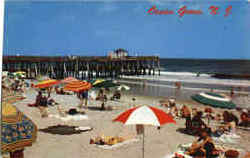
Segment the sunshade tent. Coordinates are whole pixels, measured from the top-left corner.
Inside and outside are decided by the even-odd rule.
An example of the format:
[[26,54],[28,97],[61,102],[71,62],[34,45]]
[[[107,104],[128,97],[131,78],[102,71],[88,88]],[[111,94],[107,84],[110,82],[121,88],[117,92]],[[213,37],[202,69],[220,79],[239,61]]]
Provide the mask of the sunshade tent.
[[[159,109],[149,106],[140,106],[138,107],[132,108],[126,111],[121,114],[116,118],[112,121],[117,121],[122,123],[126,125],[147,125],[158,126],[158,127],[167,123],[176,123],[174,119],[169,115],[163,111]],[[144,158],[144,129],[143,132],[143,148],[142,152],[143,154],[143,158]]]
[[92,86],[89,82],[81,81],[73,81],[69,83],[64,87],[65,92],[66,91],[68,91],[79,92],[88,90],[92,88]]
[[50,87],[54,85],[56,85],[60,83],[61,82],[57,80],[53,80],[52,79],[48,80],[45,80],[40,82],[36,85],[33,87],[38,88],[45,88]]
[[236,107],[236,105],[232,102],[230,98],[224,96],[216,93],[208,92],[203,92],[205,93],[201,93],[191,96],[192,99],[203,104],[208,105],[215,107],[224,108],[232,109]]
[[79,81],[75,78],[73,77],[69,77],[65,78],[65,79],[60,82],[62,83],[69,83],[73,81]]
[[26,116],[15,107],[12,105],[7,103],[3,103],[2,110],[2,122],[1,126],[2,130],[1,132],[2,150],[4,152],[8,152],[13,153],[17,151],[21,150],[28,146],[30,146],[36,141],[37,133],[37,126]]

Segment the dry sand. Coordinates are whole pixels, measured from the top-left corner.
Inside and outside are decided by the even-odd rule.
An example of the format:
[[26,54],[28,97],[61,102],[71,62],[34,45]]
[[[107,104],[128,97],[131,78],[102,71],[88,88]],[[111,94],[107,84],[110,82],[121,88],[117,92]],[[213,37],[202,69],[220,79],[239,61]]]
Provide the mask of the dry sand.
[[[90,109],[86,111],[89,119],[87,120],[64,122],[58,119],[52,118],[41,118],[41,114],[37,108],[29,107],[28,108],[27,103],[33,103],[37,93],[33,90],[29,90],[26,94],[27,98],[15,104],[14,105],[32,119],[39,129],[42,129],[54,125],[63,124],[79,126],[89,126],[93,127],[93,130],[88,132],[84,132],[80,134],[68,135],[56,135],[45,133],[39,131],[36,143],[34,143],[32,147],[27,147],[24,153],[26,158],[113,158],[142,157],[142,141],[132,143],[113,150],[105,150],[98,148],[94,145],[89,144],[90,138],[102,134],[109,136],[135,134],[135,126],[125,126],[119,123],[111,122],[115,117],[133,105],[132,100],[132,96],[123,96],[120,102],[108,101],[107,104],[118,108],[112,111],[99,111]],[[184,128],[184,120],[177,120],[177,125],[169,124],[165,125],[158,131],[156,127],[148,126],[145,129],[145,158],[163,158],[167,155],[175,151],[176,151],[178,144],[190,143],[197,138],[177,132],[175,131],[179,128]],[[79,101],[75,95],[60,95],[52,94],[52,98],[58,102],[65,110],[71,107],[77,107]],[[136,97],[135,105],[153,105],[166,111],[166,109],[159,106],[159,101],[161,98],[137,96]],[[245,133],[244,139],[240,142],[238,147],[247,149],[250,145],[249,138],[249,133]],[[89,101],[89,107],[100,107],[101,102],[95,101]],[[178,101],[177,104],[184,104],[201,106],[196,103],[191,101]],[[50,114],[57,114],[56,107],[49,107],[48,109]]]

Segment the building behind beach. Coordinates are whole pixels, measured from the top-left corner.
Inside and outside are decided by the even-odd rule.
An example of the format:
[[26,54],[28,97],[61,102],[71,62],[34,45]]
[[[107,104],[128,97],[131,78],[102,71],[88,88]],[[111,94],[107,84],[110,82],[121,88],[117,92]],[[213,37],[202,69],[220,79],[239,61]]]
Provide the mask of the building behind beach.
[[113,59],[116,58],[124,58],[128,57],[128,51],[124,49],[120,48],[118,49],[114,50],[116,51],[111,51],[108,53],[108,57]]

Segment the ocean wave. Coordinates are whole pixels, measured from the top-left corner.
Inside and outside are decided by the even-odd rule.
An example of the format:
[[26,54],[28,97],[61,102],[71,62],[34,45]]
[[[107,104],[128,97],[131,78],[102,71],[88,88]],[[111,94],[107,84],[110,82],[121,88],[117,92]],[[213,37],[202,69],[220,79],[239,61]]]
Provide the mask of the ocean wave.
[[248,80],[242,80],[224,79],[218,79],[210,77],[202,76],[198,77],[190,76],[179,76],[163,75],[161,76],[122,76],[122,78],[127,79],[135,79],[144,80],[159,81],[174,82],[191,83],[202,84],[215,85],[234,86],[250,87],[250,81]]
[[[163,88],[167,88],[176,89],[176,87],[172,85],[168,85],[155,83],[147,83],[147,86],[151,86]],[[201,92],[199,91],[209,91],[212,89],[208,88],[203,88],[199,87],[195,88],[183,86],[182,87],[181,89],[186,90],[197,91]],[[140,85],[144,84],[142,82],[134,81],[119,80],[120,83],[134,84],[138,84]],[[216,92],[227,93],[228,93],[231,91],[229,90],[216,89]],[[238,90],[234,91],[237,95],[237,93],[240,94],[250,94],[249,92],[241,91],[236,91]]]
[[[196,78],[197,74],[198,73],[188,72],[175,72],[165,71],[161,71],[160,74],[163,75],[169,75],[184,76],[195,76]],[[210,74],[203,73],[199,73],[199,76],[203,76],[210,77]]]

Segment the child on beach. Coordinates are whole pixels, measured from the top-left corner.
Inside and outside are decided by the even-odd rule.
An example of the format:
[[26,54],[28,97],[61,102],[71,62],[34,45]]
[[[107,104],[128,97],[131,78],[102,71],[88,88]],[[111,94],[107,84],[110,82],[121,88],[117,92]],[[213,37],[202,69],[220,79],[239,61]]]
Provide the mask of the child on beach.
[[241,115],[240,114],[241,122],[240,121],[239,126],[250,127],[250,114],[248,110],[244,109],[243,108]]

